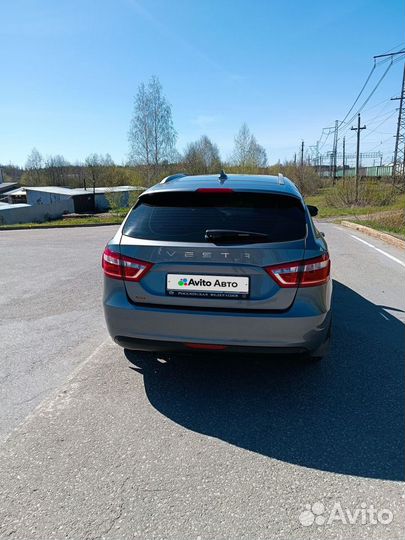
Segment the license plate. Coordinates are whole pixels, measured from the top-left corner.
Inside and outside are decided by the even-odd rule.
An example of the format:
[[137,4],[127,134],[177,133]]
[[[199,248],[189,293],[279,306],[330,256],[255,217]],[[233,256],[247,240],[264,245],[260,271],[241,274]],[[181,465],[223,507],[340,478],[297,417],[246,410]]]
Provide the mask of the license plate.
[[166,284],[167,294],[174,296],[188,296],[214,298],[249,298],[249,277],[232,276],[224,275],[207,275],[185,274],[167,274]]

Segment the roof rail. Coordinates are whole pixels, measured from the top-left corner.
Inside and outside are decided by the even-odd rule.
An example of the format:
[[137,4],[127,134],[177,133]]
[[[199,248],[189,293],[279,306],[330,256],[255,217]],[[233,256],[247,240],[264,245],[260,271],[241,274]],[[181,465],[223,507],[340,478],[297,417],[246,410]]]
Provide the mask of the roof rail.
[[167,183],[178,178],[184,177],[188,175],[185,174],[183,173],[177,173],[173,174],[166,177],[159,183],[163,184]]
[[284,175],[282,173],[278,173],[278,181],[279,185],[283,185],[285,184]]

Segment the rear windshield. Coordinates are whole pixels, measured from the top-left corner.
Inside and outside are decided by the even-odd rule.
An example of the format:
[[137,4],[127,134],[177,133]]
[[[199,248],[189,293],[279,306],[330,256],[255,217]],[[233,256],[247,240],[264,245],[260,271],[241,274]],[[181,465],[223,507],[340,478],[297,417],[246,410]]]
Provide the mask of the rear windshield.
[[306,234],[306,224],[303,206],[299,199],[289,196],[274,194],[233,192],[227,193],[172,192],[166,193],[146,195],[140,199],[138,204],[130,213],[123,229],[123,235],[142,239],[183,242],[206,242],[205,233],[207,229],[228,229],[268,234],[267,242],[277,242],[290,241],[304,238]]

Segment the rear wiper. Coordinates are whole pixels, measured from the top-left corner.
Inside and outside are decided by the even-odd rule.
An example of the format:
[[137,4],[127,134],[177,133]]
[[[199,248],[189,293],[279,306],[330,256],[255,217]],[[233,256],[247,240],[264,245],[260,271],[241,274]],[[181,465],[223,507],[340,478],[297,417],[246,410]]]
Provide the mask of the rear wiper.
[[218,229],[210,229],[205,231],[205,240],[215,243],[244,243],[263,242],[269,238],[267,234],[263,233],[236,230]]

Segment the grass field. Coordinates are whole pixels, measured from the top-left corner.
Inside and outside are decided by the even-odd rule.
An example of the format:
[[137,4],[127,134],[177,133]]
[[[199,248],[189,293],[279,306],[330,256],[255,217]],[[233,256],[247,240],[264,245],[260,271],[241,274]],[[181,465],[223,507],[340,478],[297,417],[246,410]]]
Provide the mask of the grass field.
[[327,188],[316,195],[306,197],[306,203],[312,205],[317,206],[319,210],[318,216],[320,219],[347,216],[361,216],[383,212],[399,210],[405,208],[405,194],[399,195],[393,204],[384,206],[369,206],[335,207],[328,205],[325,199],[326,190],[331,188]]
[[405,239],[405,214],[403,210],[396,210],[388,214],[377,214],[365,217],[367,218],[363,219],[355,220],[361,224],[381,231],[390,233]]

